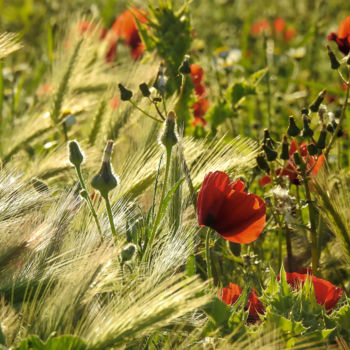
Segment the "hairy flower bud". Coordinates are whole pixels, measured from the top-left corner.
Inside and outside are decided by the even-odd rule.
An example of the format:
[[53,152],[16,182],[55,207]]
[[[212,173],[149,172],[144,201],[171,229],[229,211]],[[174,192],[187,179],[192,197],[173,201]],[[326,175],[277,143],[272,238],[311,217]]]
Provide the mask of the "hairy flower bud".
[[317,148],[322,150],[323,149],[326,147],[326,138],[327,134],[326,127],[324,124],[320,133],[319,138],[316,144],[316,146]]
[[309,121],[307,117],[305,116],[303,116],[303,120],[304,128],[302,134],[303,137],[312,137],[314,133],[312,129],[309,126]]
[[290,158],[289,151],[289,145],[288,141],[287,136],[284,136],[283,139],[282,145],[282,149],[281,153],[280,158],[284,160],[288,160]]
[[307,146],[308,152],[311,156],[313,156],[317,154],[318,153],[318,149],[315,144],[311,143],[313,144],[310,144]]
[[321,104],[322,103],[326,93],[326,90],[322,90],[317,97],[309,107],[312,112],[316,112],[318,111]]
[[133,95],[132,91],[129,90],[125,88],[122,84],[118,84],[119,90],[120,88],[121,100],[123,101],[127,101],[131,99]]
[[179,68],[179,73],[184,74],[190,74],[191,72],[189,60],[190,57],[187,55],[186,54],[182,63]]
[[263,144],[271,148],[272,149],[273,149],[276,143],[271,137],[271,136],[268,129],[266,129],[268,128],[264,129],[264,133]]
[[164,121],[164,125],[162,133],[160,137],[160,141],[168,151],[171,150],[174,145],[178,143],[178,138],[176,128],[176,117],[175,112],[171,111],[170,111],[167,116],[166,120]]
[[118,183],[118,179],[114,174],[110,161],[112,152],[113,145],[113,141],[109,140],[105,148],[101,167],[99,171],[93,178],[91,182],[92,187],[99,191],[103,197],[106,197],[110,191],[116,187]]
[[77,141],[75,140],[73,140],[68,143],[69,159],[70,163],[74,166],[78,168],[84,160],[84,156]]
[[270,168],[268,164],[264,155],[264,153],[260,153],[256,158],[257,164],[259,168],[267,173],[271,172],[270,171]]
[[149,89],[147,84],[145,83],[143,83],[139,85],[139,88],[141,92],[144,97],[148,97],[152,94],[151,93]]
[[299,135],[300,131],[296,124],[293,116],[290,116],[289,119],[289,126],[287,132],[288,135],[294,137]]
[[272,149],[268,146],[267,145],[263,145],[263,149],[266,155],[267,160],[270,161],[274,161],[277,157],[277,152]]
[[337,70],[340,66],[340,64],[331,48],[327,45],[328,54],[330,59],[331,64],[331,68],[335,70]]

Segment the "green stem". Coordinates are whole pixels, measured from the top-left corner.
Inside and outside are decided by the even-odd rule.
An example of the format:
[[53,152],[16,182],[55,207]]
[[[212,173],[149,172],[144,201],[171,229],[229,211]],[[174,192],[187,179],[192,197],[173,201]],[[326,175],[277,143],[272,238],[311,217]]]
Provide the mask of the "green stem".
[[162,121],[154,117],[148,113],[144,110],[139,107],[138,106],[136,103],[131,100],[128,101],[138,110],[150,118],[158,122],[162,122]]
[[317,250],[318,250],[317,234],[316,221],[316,215],[315,208],[313,204],[311,199],[311,195],[307,179],[305,177],[304,179],[304,183],[306,198],[308,205],[310,223],[311,237],[311,244],[312,266],[312,270],[314,275],[317,276],[318,274],[318,259],[319,255]]
[[[103,236],[102,231],[97,214],[94,208],[93,204],[89,195],[85,196],[87,197],[84,197],[88,204],[90,210],[94,218],[100,237],[102,243],[103,241]],[[86,188],[85,182],[81,173],[81,171],[80,166],[77,166],[76,169],[77,175],[82,188],[83,189],[88,193],[87,189]]]
[[102,196],[105,200],[106,207],[109,221],[110,223],[111,230],[114,240],[115,246],[117,242],[116,228],[115,230],[115,228],[112,211],[110,203],[108,196],[108,193],[104,194],[101,193]]
[[291,234],[287,224],[286,226],[285,224],[286,235],[286,239],[287,255],[287,260],[288,272],[293,272],[293,260],[292,247]]
[[205,244],[205,254],[207,266],[207,277],[209,281],[211,280],[212,276],[211,260],[210,251],[210,247],[209,243],[210,239],[211,228],[208,228],[207,230]]
[[349,99],[350,85],[350,71],[348,67],[348,78],[347,85],[346,96],[344,104],[342,108],[341,114],[338,125],[337,126],[333,133],[330,141],[324,153],[326,158],[327,158],[332,146],[333,146],[334,143],[341,128],[343,121],[345,117],[345,114]]
[[161,212],[162,206],[166,191],[168,178],[169,176],[169,172],[171,160],[171,148],[170,148],[166,150],[166,165],[164,179],[159,205],[156,217],[153,224],[152,225],[152,230],[150,234],[150,238],[149,239],[146,250],[146,254],[149,251],[152,246],[155,237],[156,231],[160,221],[161,217]]

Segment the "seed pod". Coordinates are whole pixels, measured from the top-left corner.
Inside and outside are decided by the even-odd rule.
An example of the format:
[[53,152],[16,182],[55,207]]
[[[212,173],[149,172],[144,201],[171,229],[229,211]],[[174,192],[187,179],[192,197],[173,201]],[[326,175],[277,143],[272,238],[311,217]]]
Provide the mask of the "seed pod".
[[309,121],[307,117],[305,116],[303,116],[303,120],[304,128],[302,132],[302,136],[305,137],[312,137],[314,133],[312,129],[309,126]]
[[160,137],[160,141],[169,152],[178,141],[178,138],[176,128],[176,123],[175,119],[176,117],[175,112],[171,111],[170,111],[167,116],[166,120],[164,121],[164,125],[162,133]]
[[309,107],[312,112],[316,112],[318,111],[320,106],[324,99],[326,92],[326,90],[322,90],[317,97]]
[[328,54],[330,59],[331,64],[331,68],[335,70],[337,70],[340,66],[340,64],[331,48],[327,45]]
[[264,153],[260,153],[256,158],[257,164],[259,168],[267,173],[271,172],[270,171],[270,168],[268,164],[264,155]]
[[299,135],[300,131],[296,124],[293,116],[290,116],[289,119],[289,126],[287,132],[288,135],[294,137]]
[[289,145],[288,141],[287,136],[284,136],[283,139],[282,145],[282,149],[281,153],[280,158],[284,160],[288,160],[290,158],[289,151]]
[[114,174],[110,161],[112,152],[113,145],[113,141],[109,140],[105,148],[101,167],[99,171],[93,178],[91,182],[92,187],[99,191],[103,197],[107,197],[109,192],[116,187],[118,183],[118,179]]
[[125,88],[122,84],[118,84],[119,90],[120,88],[121,100],[123,101],[127,101],[131,99],[133,95],[132,91],[129,90]]
[[141,92],[144,97],[148,97],[152,94],[151,93],[149,89],[147,84],[145,83],[143,83],[139,85],[139,88]]
[[84,160],[84,156],[77,141],[75,140],[73,140],[68,143],[69,156],[69,160],[72,165],[76,167],[79,167]]
[[326,127],[324,124],[320,133],[319,138],[316,144],[316,146],[317,148],[322,150],[323,149],[326,147],[326,138],[327,134]]

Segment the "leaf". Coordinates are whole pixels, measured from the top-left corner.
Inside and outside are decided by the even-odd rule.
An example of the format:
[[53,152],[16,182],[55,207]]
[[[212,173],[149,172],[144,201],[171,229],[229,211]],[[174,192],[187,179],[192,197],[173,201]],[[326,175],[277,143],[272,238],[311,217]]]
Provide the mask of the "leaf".
[[256,86],[256,84],[257,86],[264,77],[268,71],[268,68],[264,68],[260,70],[259,70],[251,75],[250,74],[249,81],[250,83]]
[[227,94],[233,108],[241,101],[241,99],[249,95],[253,95],[256,94],[256,89],[254,85],[249,84],[246,82],[235,82],[232,87],[228,89]]
[[268,321],[272,322],[276,329],[280,329],[282,332],[286,332],[288,334],[298,335],[306,331],[308,329],[303,326],[302,322],[298,322],[293,320],[288,319],[282,316],[275,313],[269,312],[267,316]]
[[42,342],[38,336],[33,335],[25,339],[21,343],[15,350],[71,350],[83,350],[87,349],[86,343],[80,338],[76,336],[68,335],[64,335],[52,338],[49,339],[46,343]]
[[223,326],[227,323],[231,316],[231,308],[223,302],[218,298],[217,297],[213,297],[212,302],[207,305],[204,310],[208,316],[216,326]]

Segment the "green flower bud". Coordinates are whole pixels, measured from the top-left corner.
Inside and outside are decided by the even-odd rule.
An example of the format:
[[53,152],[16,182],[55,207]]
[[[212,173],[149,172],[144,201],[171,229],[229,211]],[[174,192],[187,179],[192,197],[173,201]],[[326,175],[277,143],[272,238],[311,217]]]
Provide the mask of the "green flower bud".
[[139,85],[139,88],[141,92],[144,97],[148,97],[152,94],[151,93],[149,89],[147,84],[145,83],[143,83]]
[[128,245],[124,247],[121,253],[121,259],[123,263],[127,261],[130,261],[133,257],[136,251],[136,246],[133,244],[128,244]]
[[180,67],[179,68],[179,73],[184,74],[190,74],[191,72],[189,60],[189,56],[187,55],[185,55],[184,59]]
[[264,153],[260,153],[257,157],[256,159],[258,167],[262,170],[266,172],[267,174],[270,173],[270,168],[268,164],[264,155]]
[[91,182],[92,187],[99,191],[103,197],[107,197],[109,192],[116,187],[118,183],[118,179],[114,174],[110,161],[112,152],[113,145],[113,141],[109,140],[105,148],[101,167],[99,171],[93,178]]
[[281,153],[280,158],[284,160],[288,160],[290,158],[289,151],[289,145],[288,141],[287,136],[284,136],[283,139],[282,145],[282,149]]
[[132,91],[129,90],[125,88],[122,84],[118,84],[119,90],[120,88],[121,100],[123,101],[127,101],[131,99],[133,95]]
[[331,68],[335,70],[337,70],[340,66],[340,64],[331,48],[327,45],[328,54],[330,59],[331,64]]
[[317,148],[322,150],[323,149],[326,147],[326,138],[327,134],[326,127],[324,124],[320,133],[319,138],[316,144],[316,146]]
[[300,131],[296,124],[293,116],[290,116],[289,119],[289,126],[287,132],[288,135],[294,137],[299,135]]
[[73,140],[68,143],[69,159],[70,163],[77,168],[79,167],[84,160],[84,156],[77,141],[75,140]]
[[322,103],[326,93],[326,90],[322,90],[317,97],[309,107],[312,112],[316,112],[318,111],[321,104]]
[[304,128],[302,134],[303,137],[312,137],[314,133],[312,129],[309,126],[309,121],[307,117],[305,116],[303,116],[303,120]]
[[175,119],[176,117],[175,112],[171,111],[170,111],[167,116],[166,120],[165,120],[163,125],[164,125],[162,133],[160,137],[160,141],[161,143],[168,151],[171,150],[174,145],[178,143],[178,138],[176,128],[176,123]]

